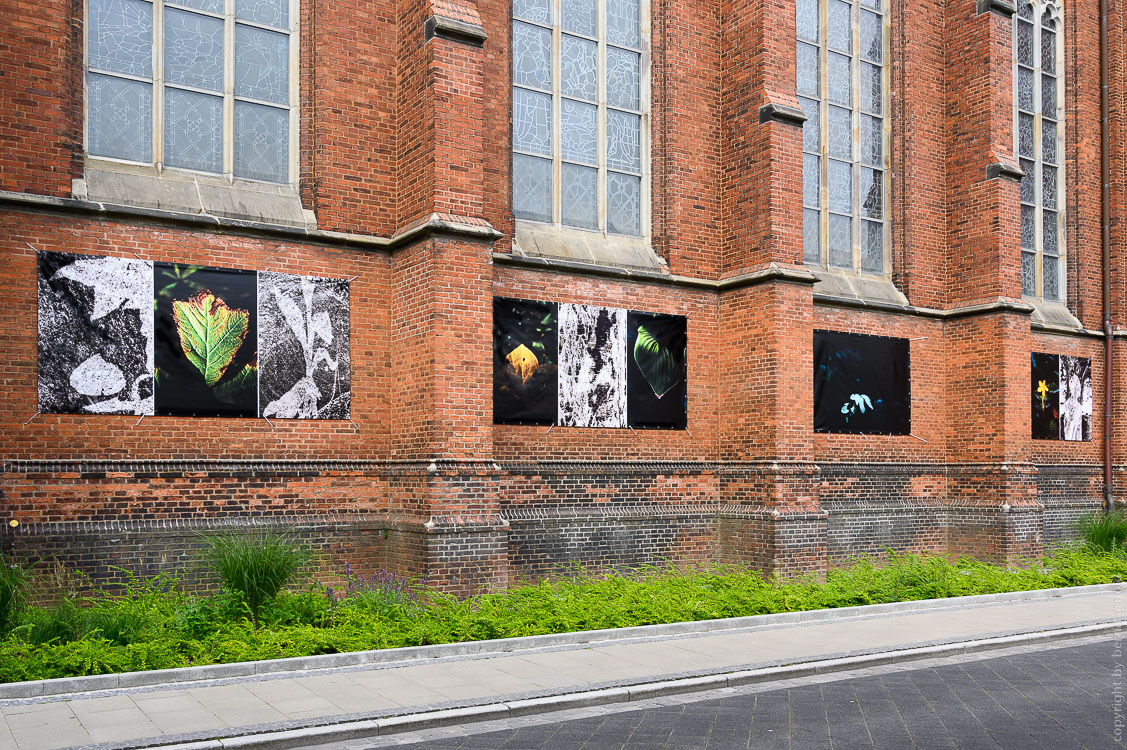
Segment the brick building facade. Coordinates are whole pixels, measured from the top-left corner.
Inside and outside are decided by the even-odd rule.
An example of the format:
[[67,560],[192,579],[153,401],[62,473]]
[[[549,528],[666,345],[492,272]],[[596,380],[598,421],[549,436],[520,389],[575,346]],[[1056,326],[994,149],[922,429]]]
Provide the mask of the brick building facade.
[[[290,35],[280,122],[291,117],[288,172],[272,184],[229,177],[241,146],[216,146],[217,176],[92,154],[96,82],[92,16],[113,4],[165,21],[215,3],[136,0],[3,0],[0,66],[0,283],[7,303],[0,307],[0,505],[4,551],[30,560],[53,555],[100,578],[181,566],[198,543],[196,531],[252,523],[296,528],[334,564],[396,569],[463,592],[545,574],[558,564],[626,565],[667,560],[742,562],[772,573],[815,570],[883,549],[961,553],[1005,561],[1038,554],[1103,501],[1104,404],[1110,397],[1114,495],[1127,483],[1127,400],[1105,389],[1100,192],[1100,41],[1097,2],[1067,3],[1056,18],[1062,86],[1060,302],[1022,287],[1022,165],[1015,153],[1015,9],[1005,0],[856,1],[849,12],[881,11],[883,98],[883,270],[841,268],[809,254],[804,215],[804,129],[812,127],[796,87],[796,3],[761,0],[654,0],[639,6],[640,116],[641,230],[627,238],[602,227],[591,233],[514,217],[514,0],[294,0],[289,19],[245,28]],[[36,251],[88,254],[351,279],[352,419],[314,421],[37,413]],[[493,424],[492,300],[495,296],[619,307],[688,317],[688,429],[664,432]],[[819,328],[911,340],[911,435],[818,434],[812,429],[812,333]],[[1127,21],[1121,0],[1108,0],[1111,317],[1115,370],[1127,373],[1127,120]],[[1091,358],[1094,405],[1090,442],[1032,440],[1029,391],[1031,351]],[[114,84],[174,96],[172,56]],[[228,62],[214,106],[248,112]],[[215,20],[235,40],[244,3],[219,0]],[[177,147],[171,114],[163,138],[167,163]],[[821,33],[833,32],[833,19],[822,2]]]

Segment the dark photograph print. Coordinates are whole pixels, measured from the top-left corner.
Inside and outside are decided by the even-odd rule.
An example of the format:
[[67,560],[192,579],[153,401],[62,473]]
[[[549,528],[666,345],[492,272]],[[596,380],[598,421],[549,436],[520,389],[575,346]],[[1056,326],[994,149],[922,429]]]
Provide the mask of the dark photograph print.
[[1031,356],[1031,405],[1032,439],[1055,440],[1060,439],[1060,359],[1058,355],[1033,352]]
[[867,434],[908,435],[911,427],[910,390],[910,345],[907,339],[817,330],[814,334],[813,360],[814,398],[814,424],[816,432]]
[[630,311],[627,315],[627,407],[629,427],[639,428],[685,429],[687,424],[686,367],[686,317]]
[[258,378],[260,413],[265,418],[296,419],[348,419],[350,414],[349,286],[347,281],[260,271],[258,278],[259,373]]
[[494,422],[500,424],[521,424],[552,425],[557,422],[558,394],[558,307],[555,303],[503,298],[493,298],[494,394]]
[[151,415],[154,409],[153,388],[154,353],[153,332],[153,263],[135,259],[46,252],[37,253],[38,299],[38,412],[56,413]]
[[257,321],[257,273],[248,271],[159,263],[154,266],[155,288],[155,316],[156,414],[171,416],[197,416],[256,417],[258,400]]

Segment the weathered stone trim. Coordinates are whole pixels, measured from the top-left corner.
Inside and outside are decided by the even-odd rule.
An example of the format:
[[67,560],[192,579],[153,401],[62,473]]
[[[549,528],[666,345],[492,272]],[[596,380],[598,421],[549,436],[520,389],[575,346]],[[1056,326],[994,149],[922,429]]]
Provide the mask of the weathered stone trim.
[[433,38],[439,38],[462,43],[478,48],[482,47],[487,35],[482,25],[468,23],[460,20],[439,15],[435,15],[428,18],[424,24],[424,41],[428,41]]
[[516,267],[535,270],[620,279],[626,281],[717,292],[730,291],[770,281],[779,281],[812,285],[817,282],[817,277],[804,269],[785,267],[772,263],[761,269],[720,280],[713,280],[659,273],[651,271],[561,259],[493,252],[493,261],[496,265]]
[[1025,176],[1024,171],[1017,165],[1004,162],[995,162],[986,166],[986,177],[988,180],[992,179],[1003,178],[1018,181],[1022,180]]
[[813,286],[818,280],[817,276],[804,268],[779,265],[773,262],[762,268],[746,273],[721,279],[717,283],[718,290],[722,292],[736,290],[766,282],[775,281]]
[[1017,11],[1016,6],[1009,0],[977,0],[977,12],[980,14],[989,12],[994,13],[1007,19],[1011,18]]
[[530,256],[499,252],[493,252],[493,264],[534,270],[619,279],[632,282],[674,287],[715,291],[717,282],[708,280],[636,269],[539,256]]
[[759,109],[759,123],[776,122],[801,127],[807,119],[805,113],[799,108],[773,102],[762,105]]
[[250,221],[203,214],[192,214],[166,210],[114,204],[9,191],[0,191],[0,208],[56,215],[85,215],[98,219],[109,219],[133,223],[139,220],[147,220],[157,224],[210,229],[221,228],[235,235],[303,242],[319,245],[346,246],[378,251],[390,251],[430,236],[448,236],[481,241],[492,241],[504,236],[487,223],[444,217],[434,214],[417,224],[390,237],[345,233],[280,224]]

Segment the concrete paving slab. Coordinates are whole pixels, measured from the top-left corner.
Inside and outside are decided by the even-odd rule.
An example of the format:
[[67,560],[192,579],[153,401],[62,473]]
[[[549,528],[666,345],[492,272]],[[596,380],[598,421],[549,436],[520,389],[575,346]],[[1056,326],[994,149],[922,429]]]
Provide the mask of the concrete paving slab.
[[55,703],[50,705],[49,710],[40,711],[4,716],[10,728],[15,732],[42,726],[55,725],[64,725],[70,722],[79,722],[69,703]]
[[135,709],[134,701],[129,697],[121,695],[93,698],[87,701],[77,702],[69,704],[71,709],[81,718],[107,712],[111,713],[122,710]]
[[153,711],[145,710],[146,717],[158,730],[155,734],[168,735],[176,735],[208,730],[213,730],[226,728],[231,726],[211,712],[201,708],[167,711]]
[[428,702],[439,702],[434,691],[420,689],[412,692],[401,690],[393,693],[396,697],[356,686],[349,690],[338,689],[320,694],[322,697],[340,708],[342,713],[378,712],[401,708],[406,705],[424,705]]
[[186,691],[182,690],[170,690],[147,693],[138,693],[127,696],[133,703],[146,712],[167,712],[201,710],[202,708],[198,700]]
[[43,702],[13,703],[3,707],[3,715],[7,717],[23,714],[27,714],[47,712],[58,710],[59,701],[41,701]]
[[83,726],[94,742],[113,742],[157,736],[161,733],[160,729],[148,719],[146,715],[138,709],[132,708],[86,715],[81,721]]
[[262,724],[284,721],[286,716],[270,704],[254,695],[246,685],[222,685],[202,688],[194,688],[187,691],[199,701],[200,705],[231,726]]
[[18,750],[55,750],[66,747],[87,745],[91,743],[92,739],[87,731],[83,728],[74,715],[70,714],[69,718],[62,718],[58,721],[48,724],[42,724],[21,728],[12,727],[12,733]]
[[15,739],[5,719],[0,715],[0,750],[16,750],[16,744]]

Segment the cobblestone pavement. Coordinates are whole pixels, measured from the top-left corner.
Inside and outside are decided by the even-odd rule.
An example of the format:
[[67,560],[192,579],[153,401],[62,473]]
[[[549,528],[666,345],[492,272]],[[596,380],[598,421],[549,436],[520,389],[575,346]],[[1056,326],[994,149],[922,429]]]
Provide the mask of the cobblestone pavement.
[[660,748],[727,750],[735,748],[800,750],[870,748],[897,750],[911,748],[1037,750],[1120,748],[1126,735],[1122,646],[1116,638],[1101,637],[1050,648],[1023,647],[998,654],[968,655],[901,666],[894,665],[781,683],[645,701],[630,705],[580,709],[561,713],[321,746],[321,750],[397,747],[430,750],[485,748],[564,750],[654,750]]

